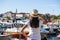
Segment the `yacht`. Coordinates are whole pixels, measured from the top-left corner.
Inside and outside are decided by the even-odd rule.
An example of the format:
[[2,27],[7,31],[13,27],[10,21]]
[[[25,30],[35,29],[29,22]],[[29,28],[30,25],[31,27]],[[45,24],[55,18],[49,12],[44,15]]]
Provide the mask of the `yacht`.
[[[1,40],[6,39],[8,38],[8,40],[19,40],[24,38],[21,38],[21,31],[23,27],[22,27],[23,25],[28,24],[29,21],[28,20],[20,20],[20,22],[18,22],[17,24],[16,23],[13,24],[13,23],[7,23],[7,22],[5,22],[3,23],[1,22],[3,25],[7,24],[7,25],[11,25],[11,26],[8,27],[8,26],[6,26],[5,27],[4,26],[2,28],[6,28],[6,29],[3,29],[3,33],[2,34],[0,34],[0,38],[1,38]],[[48,37],[49,35],[48,34],[50,34],[51,37],[51,34],[56,33],[56,31],[52,30],[56,28],[58,29],[59,28],[56,23],[52,23],[52,22],[51,23],[44,24],[41,26],[40,31],[41,31],[41,35],[43,35],[42,38],[46,38],[48,40],[49,38]],[[25,32],[29,31],[31,33],[27,35],[30,36],[32,34],[31,29],[29,30],[29,28],[28,27],[24,30]],[[14,27],[12,27],[12,24],[14,25]],[[57,35],[57,37],[60,35]],[[4,23],[5,23],[5,24]],[[1,24],[0,24],[1,25]],[[1,26],[0,26],[1,27]]]
[[[12,24],[14,25],[14,27],[8,28],[5,30],[4,31],[2,35],[4,35],[5,37],[5,35],[9,36],[11,40],[16,40],[23,39],[23,36],[21,39],[21,31],[23,27],[22,26],[26,24],[27,26],[28,21],[24,20],[20,20],[20,22],[16,24],[17,23]],[[28,27],[24,30],[25,32],[29,31],[30,33],[27,35],[30,36],[31,34],[31,29],[32,28]]]

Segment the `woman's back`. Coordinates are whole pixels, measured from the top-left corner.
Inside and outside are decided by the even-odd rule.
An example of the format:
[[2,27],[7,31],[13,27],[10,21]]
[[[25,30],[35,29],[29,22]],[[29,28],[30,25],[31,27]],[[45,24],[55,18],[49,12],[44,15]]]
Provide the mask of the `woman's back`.
[[34,40],[40,40],[41,38],[40,32],[40,28],[39,25],[40,27],[39,22],[40,22],[38,16],[34,15],[32,16],[32,20],[30,20],[30,26],[32,30],[32,33],[30,37],[31,38]]
[[40,40],[41,38],[40,32],[39,28],[31,28],[32,30],[32,34],[30,36],[31,39]]

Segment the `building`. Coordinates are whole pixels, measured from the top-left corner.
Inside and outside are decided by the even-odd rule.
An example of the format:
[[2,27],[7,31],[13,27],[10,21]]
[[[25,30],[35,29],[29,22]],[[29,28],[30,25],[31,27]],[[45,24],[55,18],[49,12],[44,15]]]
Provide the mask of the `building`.
[[3,14],[3,18],[7,16],[11,18],[14,18],[16,15],[16,18],[27,17],[29,17],[29,13],[22,13],[24,12],[20,13],[14,13],[10,11],[8,12],[7,12]]
[[17,13],[14,13],[10,11],[7,12],[3,14],[3,18],[5,18],[9,21],[12,20],[10,21],[14,20],[12,21],[16,22],[16,20],[27,19],[29,18],[29,13],[22,13],[24,12],[19,13],[15,12]]

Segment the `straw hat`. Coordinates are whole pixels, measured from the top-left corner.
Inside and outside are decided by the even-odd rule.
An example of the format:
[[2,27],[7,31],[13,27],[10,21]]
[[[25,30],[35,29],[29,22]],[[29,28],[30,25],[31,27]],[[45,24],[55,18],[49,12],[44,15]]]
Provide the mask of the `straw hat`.
[[37,15],[38,14],[38,10],[35,9],[34,8],[30,14],[30,15],[34,15],[32,14]]

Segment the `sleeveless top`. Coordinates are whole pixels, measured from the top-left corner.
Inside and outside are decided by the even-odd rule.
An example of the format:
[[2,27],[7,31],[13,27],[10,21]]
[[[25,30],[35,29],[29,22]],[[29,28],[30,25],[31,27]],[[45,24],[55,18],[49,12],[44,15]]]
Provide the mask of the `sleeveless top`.
[[31,33],[30,38],[33,40],[41,40],[40,28],[40,26],[41,26],[43,22],[40,20],[39,21],[39,26],[33,27],[30,26],[30,23],[29,25],[31,28]]
[[29,37],[34,40],[41,40],[40,29],[40,27],[42,23],[41,19],[40,21],[37,16],[33,16],[32,20],[29,20],[29,22],[25,23],[29,25],[27,26],[32,28],[29,30],[32,30],[28,33],[31,34]]

